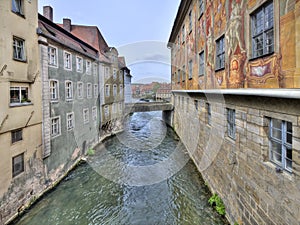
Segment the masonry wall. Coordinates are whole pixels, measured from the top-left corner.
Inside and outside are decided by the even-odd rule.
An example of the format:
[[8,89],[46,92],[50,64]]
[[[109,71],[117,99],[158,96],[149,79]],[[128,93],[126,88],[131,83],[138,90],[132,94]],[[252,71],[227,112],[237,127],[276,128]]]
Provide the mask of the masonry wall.
[[[295,225],[300,223],[300,197],[299,193],[300,183],[299,177],[300,173],[300,118],[299,114],[300,108],[299,100],[249,96],[241,96],[210,94],[188,94],[174,92],[173,101],[175,107],[173,127],[187,148],[198,169],[213,192],[219,193],[225,204],[227,217],[232,225],[235,221],[241,224],[264,225],[278,224]],[[285,171],[276,173],[276,165],[270,161],[269,142],[269,124],[270,118],[284,120],[292,123],[293,136],[292,141],[292,173]],[[227,133],[227,125],[226,108],[236,109],[236,140],[231,139]],[[207,102],[211,107],[211,125],[208,124]]]

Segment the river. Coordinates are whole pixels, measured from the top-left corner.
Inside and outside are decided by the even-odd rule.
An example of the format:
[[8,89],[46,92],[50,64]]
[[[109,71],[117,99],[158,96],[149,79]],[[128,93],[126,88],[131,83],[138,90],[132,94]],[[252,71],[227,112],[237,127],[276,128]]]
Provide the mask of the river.
[[125,124],[125,132],[116,135],[95,148],[95,154],[89,157],[86,163],[83,163],[74,169],[56,188],[41,199],[17,221],[13,224],[48,225],[84,225],[88,224],[127,225],[159,225],[184,224],[207,225],[228,224],[225,219],[221,217],[209,206],[208,201],[210,194],[204,182],[192,161],[188,156],[185,149],[172,129],[167,127],[161,119],[161,112],[152,112],[150,113],[136,113],[129,117]]

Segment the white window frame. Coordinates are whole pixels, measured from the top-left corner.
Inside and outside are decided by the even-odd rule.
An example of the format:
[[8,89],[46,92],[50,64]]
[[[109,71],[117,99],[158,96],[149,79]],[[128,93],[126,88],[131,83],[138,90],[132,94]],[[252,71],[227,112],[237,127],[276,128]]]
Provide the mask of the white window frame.
[[109,107],[110,106],[106,105],[104,107],[104,114],[105,118],[108,118],[109,116]]
[[117,79],[117,69],[113,69],[113,79]]
[[76,71],[80,73],[84,72],[83,71],[83,58],[79,56],[76,56]]
[[117,85],[115,84],[113,84],[113,96],[117,96]]
[[[51,138],[55,138],[61,135],[61,121],[60,116],[55,116],[57,117],[52,117],[51,120]],[[54,125],[56,126],[58,126],[55,129],[56,132],[54,132]],[[56,121],[58,121],[54,124],[54,120]]]
[[[29,99],[29,87],[27,86],[16,86],[14,85],[10,87],[10,94],[9,92],[10,100],[10,106],[19,105],[25,105],[29,103],[27,102],[23,102],[22,94],[22,90],[23,91],[25,90],[27,97],[28,101]],[[19,101],[17,101],[11,102],[12,98],[11,97],[11,91],[18,91],[18,96],[16,96]]]
[[[73,82],[69,80],[65,81],[65,97],[66,101],[72,101],[73,99]],[[70,83],[70,87],[69,85]]]
[[111,85],[107,84],[105,86],[105,96],[108,97],[110,96],[110,86]]
[[92,64],[90,60],[86,60],[86,73],[87,75],[91,75],[91,70]]
[[97,119],[97,107],[95,106],[93,107],[92,108],[92,118],[95,122]]
[[72,54],[70,52],[66,51],[63,52],[64,56],[64,69],[67,70],[72,70]]
[[19,61],[26,61],[26,55],[25,44],[25,40],[21,38],[14,36],[13,37],[13,59]]
[[[292,127],[292,123],[287,121],[282,120],[273,118],[270,118],[269,129],[269,144],[270,148],[269,153],[269,157],[270,161],[280,167],[280,168],[289,172],[292,172],[292,142],[293,136]],[[277,145],[279,148],[280,153],[274,149],[273,145]],[[275,121],[280,124],[280,127],[275,127],[274,124]],[[276,155],[280,155],[281,159],[277,159]],[[290,153],[290,158],[288,157],[288,153]],[[288,166],[288,162],[290,162],[290,166]],[[277,136],[276,138],[276,134],[278,134]],[[289,130],[290,127],[290,132]]]
[[236,139],[236,124],[235,120],[236,116],[236,112],[235,109],[227,108],[227,133],[228,137],[229,137],[234,140]]
[[87,83],[87,98],[92,98],[92,84],[91,83]]
[[75,127],[75,121],[74,112],[69,112],[71,113],[67,113],[66,116],[66,121],[67,131],[70,131],[74,129]]
[[94,98],[97,98],[99,93],[98,88],[98,84],[94,84]]
[[84,95],[84,86],[83,82],[77,82],[77,95],[78,99],[83,99]]
[[106,66],[105,69],[105,79],[108,79],[110,76],[110,68]]
[[123,95],[123,90],[124,92],[123,85],[124,84],[120,84],[119,89],[120,87],[120,95]]
[[123,106],[122,102],[119,102],[119,108],[120,114],[122,112],[123,108],[122,104]]
[[87,108],[83,109],[83,120],[84,124],[90,123],[89,122],[89,110],[90,109]]
[[49,45],[48,48],[48,65],[52,67],[58,68],[58,49],[56,47]]
[[[59,81],[54,79],[50,79],[52,80],[49,80],[49,84],[50,96],[50,100],[53,102],[55,102],[59,100]],[[53,84],[52,83],[57,85],[55,86],[50,85]]]
[[93,75],[96,76],[98,75],[98,71],[97,73],[98,70],[98,66],[97,63],[93,63]]

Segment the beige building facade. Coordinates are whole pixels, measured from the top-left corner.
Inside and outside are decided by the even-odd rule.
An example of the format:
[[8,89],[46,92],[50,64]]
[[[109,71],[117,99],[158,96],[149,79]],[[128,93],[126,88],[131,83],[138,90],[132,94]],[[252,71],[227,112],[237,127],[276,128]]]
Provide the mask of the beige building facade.
[[0,115],[0,169],[1,173],[0,178],[0,223],[2,224],[6,220],[27,202],[39,191],[40,181],[43,176],[42,149],[42,130],[41,125],[42,121],[41,102],[41,82],[39,70],[39,63],[38,39],[36,31],[38,20],[37,10],[38,4],[37,0],[28,1],[18,0],[0,1],[0,26],[1,32],[0,37],[0,88],[1,92],[0,99],[1,104]]

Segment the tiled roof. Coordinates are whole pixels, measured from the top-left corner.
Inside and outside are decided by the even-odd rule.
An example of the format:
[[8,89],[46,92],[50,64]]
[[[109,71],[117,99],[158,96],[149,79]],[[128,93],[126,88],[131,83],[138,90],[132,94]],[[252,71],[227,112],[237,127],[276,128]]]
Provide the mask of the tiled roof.
[[80,53],[93,58],[98,59],[98,50],[89,44],[80,39],[49,20],[45,17],[39,14],[38,17],[39,18],[38,25],[38,34],[46,37],[58,43],[74,50],[75,51],[80,52]]

